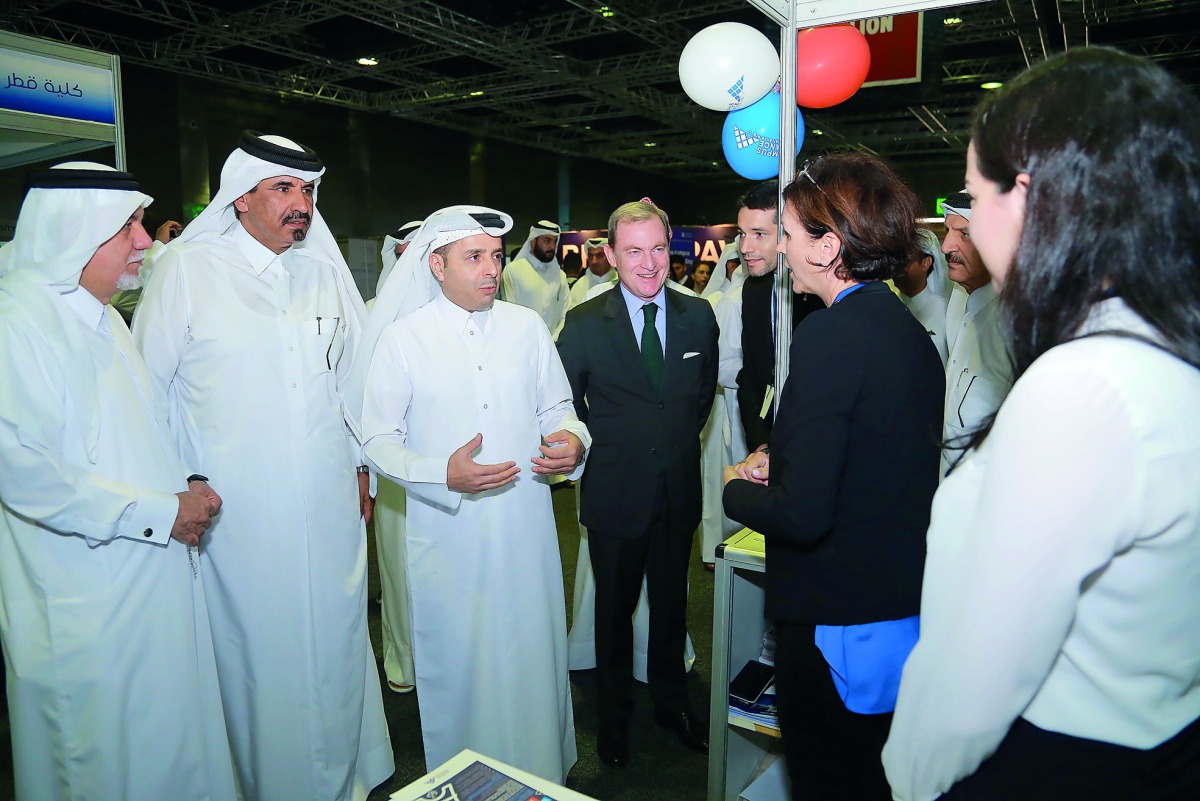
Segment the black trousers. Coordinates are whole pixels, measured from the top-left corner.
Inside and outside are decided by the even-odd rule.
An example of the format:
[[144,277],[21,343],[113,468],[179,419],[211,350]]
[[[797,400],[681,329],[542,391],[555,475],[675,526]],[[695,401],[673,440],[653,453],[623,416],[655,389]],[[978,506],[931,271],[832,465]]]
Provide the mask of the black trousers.
[[864,715],[850,712],[845,707],[834,685],[828,664],[814,643],[815,627],[810,625],[776,622],[776,693],[783,748],[793,797],[797,801],[890,801],[891,793],[883,771],[881,753],[891,724],[892,714]]
[[1154,748],[1145,751],[1044,730],[1018,718],[994,754],[971,776],[961,781],[942,797],[943,801],[1075,801],[1195,801],[1200,798],[1200,720],[1192,723],[1173,738]]
[[624,722],[632,712],[633,617],[645,575],[649,605],[648,682],[656,707],[669,713],[688,710],[684,656],[686,637],[687,573],[694,530],[672,527],[664,503],[660,503],[645,534],[635,539],[623,539],[589,529],[589,553],[595,578],[595,639],[600,716],[605,721]]

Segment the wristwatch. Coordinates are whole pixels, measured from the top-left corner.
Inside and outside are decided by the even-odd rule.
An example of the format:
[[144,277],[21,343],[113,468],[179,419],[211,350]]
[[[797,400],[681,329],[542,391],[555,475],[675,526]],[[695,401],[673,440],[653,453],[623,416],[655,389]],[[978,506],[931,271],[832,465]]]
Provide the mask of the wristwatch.
[[208,477],[198,474],[191,474],[187,479],[187,483],[189,484],[196,481],[207,482],[209,481]]
[[357,467],[357,472],[360,474],[364,474],[369,473],[370,469],[367,465],[361,465]]

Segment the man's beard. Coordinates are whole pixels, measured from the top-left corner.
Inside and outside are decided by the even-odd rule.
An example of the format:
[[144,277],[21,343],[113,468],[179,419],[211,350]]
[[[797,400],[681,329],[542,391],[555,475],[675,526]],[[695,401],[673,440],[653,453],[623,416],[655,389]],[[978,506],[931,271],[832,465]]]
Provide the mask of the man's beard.
[[554,248],[543,250],[545,251],[535,248],[531,248],[531,252],[535,258],[542,262],[550,262],[554,257]]
[[[116,284],[117,291],[133,291],[142,288],[145,278],[145,263],[139,265],[137,273],[135,274],[122,273],[118,278]],[[138,258],[144,258],[144,251],[138,255]]]
[[290,232],[293,242],[301,242],[305,240],[311,221],[310,215],[302,212],[295,212],[286,216],[282,222],[285,225],[298,221],[302,221],[306,224],[304,228],[294,229]]

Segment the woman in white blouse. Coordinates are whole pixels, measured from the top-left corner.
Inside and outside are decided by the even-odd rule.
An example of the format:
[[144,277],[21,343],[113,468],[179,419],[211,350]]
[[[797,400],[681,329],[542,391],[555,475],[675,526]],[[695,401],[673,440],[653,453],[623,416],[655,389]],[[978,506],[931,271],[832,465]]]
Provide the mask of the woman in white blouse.
[[907,663],[883,762],[896,800],[935,799],[1200,799],[1200,150],[1200,102],[1184,85],[1150,62],[1110,50],[1085,47],[1035,66],[980,105],[973,125],[966,177],[972,200],[972,236],[994,279],[1008,316],[1016,383],[992,422],[975,435],[974,449],[942,484],[933,502],[921,607],[921,637]]

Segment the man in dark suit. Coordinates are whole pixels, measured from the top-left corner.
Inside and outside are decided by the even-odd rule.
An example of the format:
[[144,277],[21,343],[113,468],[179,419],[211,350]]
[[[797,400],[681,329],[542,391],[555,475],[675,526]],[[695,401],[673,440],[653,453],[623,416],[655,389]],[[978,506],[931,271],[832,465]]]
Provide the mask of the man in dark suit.
[[648,678],[658,724],[672,729],[687,747],[707,753],[707,724],[694,716],[688,706],[683,658],[686,633],[687,572],[693,534],[701,518],[700,434],[711,409],[716,386],[718,327],[708,302],[663,287],[668,274],[670,229],[666,214],[647,200],[620,206],[609,219],[607,255],[618,271],[619,286],[569,311],[558,347],[572,389],[577,412],[594,436],[581,486],[580,521],[589,531],[589,551],[596,582],[596,648],[601,722],[597,749],[601,762],[620,767],[628,760],[627,726],[632,707],[632,618],[645,575],[650,609],[648,656]]
[[[769,443],[774,416],[770,395],[774,394],[775,374],[775,334],[777,315],[773,310],[773,302],[779,240],[778,213],[778,181],[773,179],[756,185],[739,200],[738,223],[741,250],[749,275],[742,287],[742,347],[743,363],[737,377],[737,398],[748,450],[753,451]],[[793,328],[810,312],[824,308],[824,304],[810,294],[793,294],[792,321]]]

